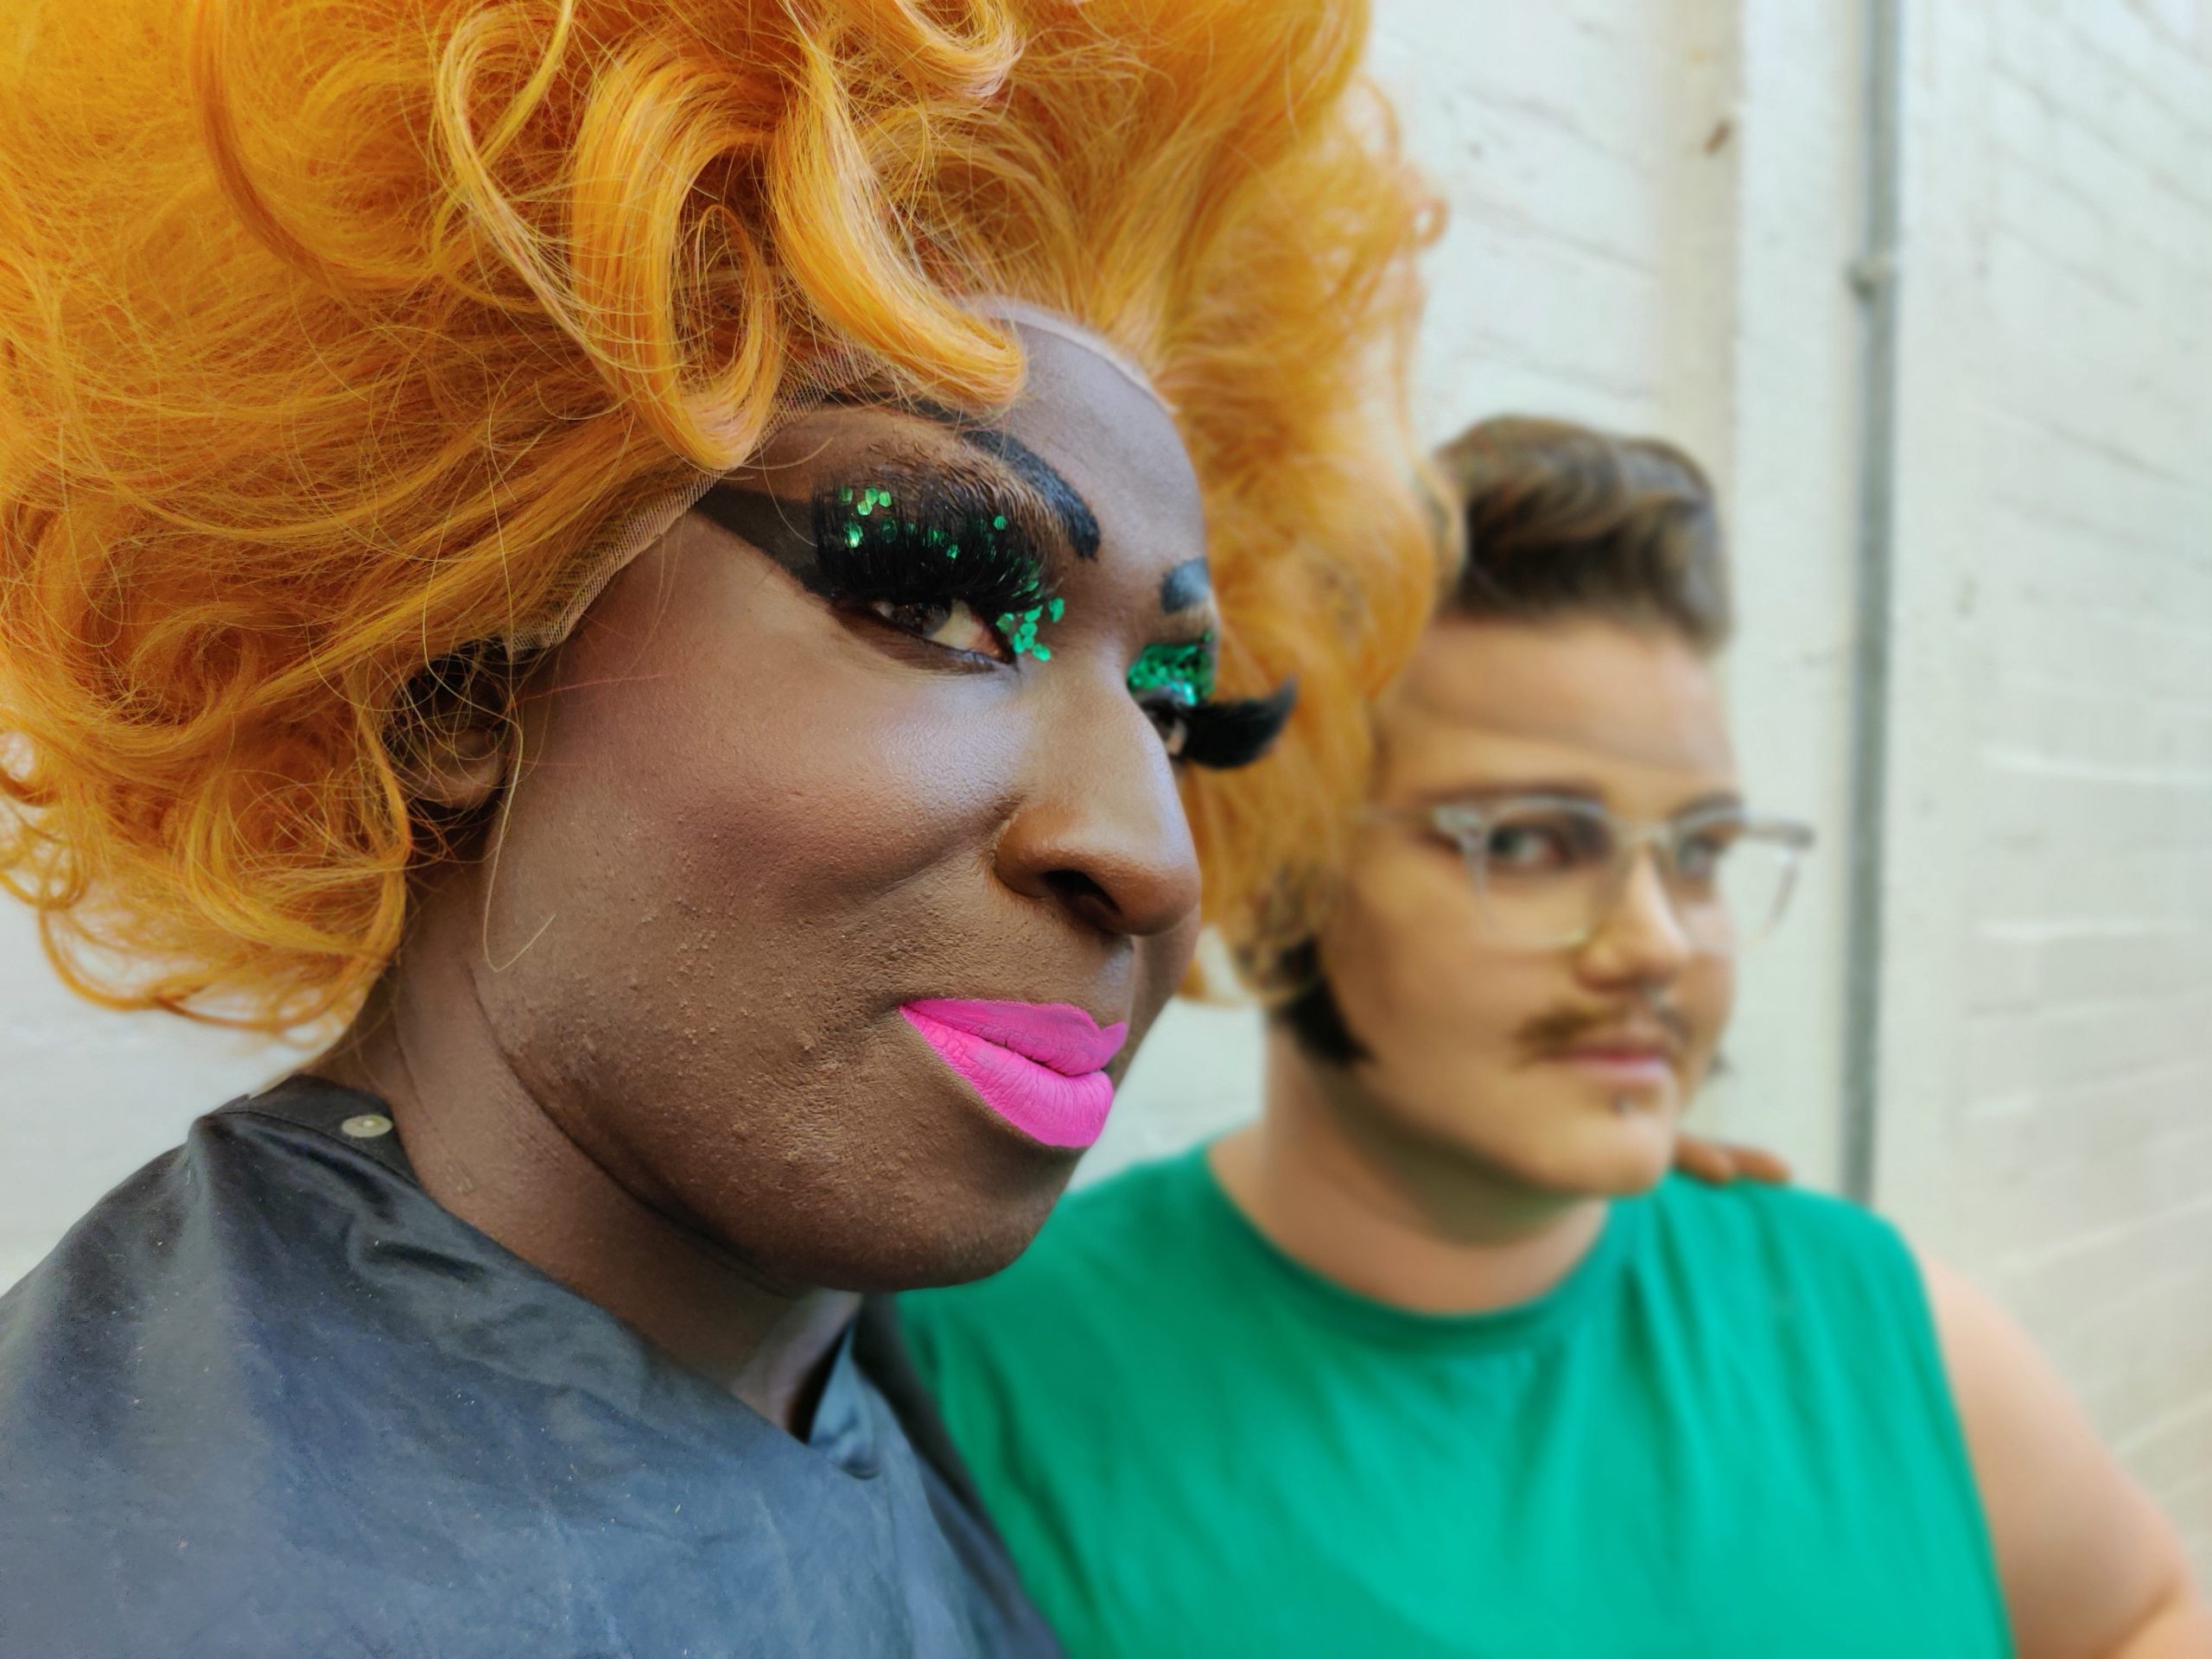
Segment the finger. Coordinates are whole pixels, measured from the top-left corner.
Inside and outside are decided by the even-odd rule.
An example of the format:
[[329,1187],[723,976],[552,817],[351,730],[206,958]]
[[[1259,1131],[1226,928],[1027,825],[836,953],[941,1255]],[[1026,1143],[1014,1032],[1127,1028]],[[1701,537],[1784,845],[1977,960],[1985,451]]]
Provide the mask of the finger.
[[1794,1174],[1787,1160],[1773,1153],[1757,1147],[1743,1145],[1731,1145],[1726,1148],[1735,1175],[1768,1185],[1786,1185],[1791,1182]]
[[1713,1185],[1727,1185],[1735,1177],[1737,1165],[1727,1147],[1692,1135],[1679,1136],[1675,1153],[1675,1166],[1697,1179]]

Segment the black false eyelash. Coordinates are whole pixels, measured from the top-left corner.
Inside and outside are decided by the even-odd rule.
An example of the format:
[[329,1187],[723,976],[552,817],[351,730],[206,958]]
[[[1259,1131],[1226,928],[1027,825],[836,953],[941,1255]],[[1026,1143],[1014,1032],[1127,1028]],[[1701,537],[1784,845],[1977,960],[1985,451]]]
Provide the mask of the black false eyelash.
[[1274,745],[1296,704],[1297,685],[1293,680],[1266,698],[1208,702],[1179,709],[1185,734],[1179,757],[1188,764],[1212,770],[1236,770],[1262,759]]
[[838,486],[817,493],[810,503],[817,586],[826,596],[849,601],[887,601],[895,603],[963,601],[986,619],[1045,606],[1052,596],[1048,569],[1012,504],[954,477],[925,486],[892,475],[876,482]]

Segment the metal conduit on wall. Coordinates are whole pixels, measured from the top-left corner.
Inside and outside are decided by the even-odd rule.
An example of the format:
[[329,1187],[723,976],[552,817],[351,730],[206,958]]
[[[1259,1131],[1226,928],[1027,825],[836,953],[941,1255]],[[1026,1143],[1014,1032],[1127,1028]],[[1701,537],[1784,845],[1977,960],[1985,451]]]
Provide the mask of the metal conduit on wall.
[[1864,241],[1849,273],[1862,315],[1862,417],[1856,548],[1846,941],[1844,1061],[1840,1164],[1843,1189],[1854,1198],[1870,1204],[1875,1197],[1879,1100],[1887,792],[1891,677],[1891,644],[1894,554],[1899,255],[1901,222],[1904,0],[1868,0],[1865,10],[1866,65],[1866,130]]

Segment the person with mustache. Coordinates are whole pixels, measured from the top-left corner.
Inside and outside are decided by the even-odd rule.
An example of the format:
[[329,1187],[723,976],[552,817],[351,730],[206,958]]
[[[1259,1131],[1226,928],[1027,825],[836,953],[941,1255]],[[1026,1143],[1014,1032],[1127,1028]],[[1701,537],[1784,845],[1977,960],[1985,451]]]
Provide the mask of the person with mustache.
[[1988,1300],[1872,1215],[1787,1187],[1669,1179],[1685,1109],[1715,1065],[1748,953],[1780,918],[1810,832],[1756,810],[1738,773],[1714,662],[1731,620],[1714,502],[1696,465],[1675,448],[1547,422],[1505,418],[1475,427],[1439,456],[1465,503],[1467,561],[1407,671],[1374,710],[1379,752],[1370,798],[1326,920],[1295,968],[1304,984],[1271,1020],[1262,1117],[1210,1145],[1076,1194],[1016,1266],[987,1284],[904,1299],[916,1351],[1023,1575],[1073,1656],[1498,1656],[1518,1659],[2023,1655],[2042,1659],[2212,1655],[2212,1630],[2173,1530],[2107,1452],[2040,1358]]

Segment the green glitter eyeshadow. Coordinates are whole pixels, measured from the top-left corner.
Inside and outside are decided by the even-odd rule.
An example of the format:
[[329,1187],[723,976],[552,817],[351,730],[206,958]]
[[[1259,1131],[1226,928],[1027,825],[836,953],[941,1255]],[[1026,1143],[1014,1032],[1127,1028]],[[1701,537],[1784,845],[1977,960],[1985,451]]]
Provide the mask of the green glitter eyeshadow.
[[1214,689],[1213,635],[1210,632],[1197,640],[1176,644],[1155,644],[1146,648],[1129,669],[1126,682],[1132,695],[1139,698],[1165,693],[1186,708],[1210,701]]
[[[996,629],[1005,639],[1010,651],[1018,658],[1024,654],[1033,655],[1039,661],[1051,660],[1051,647],[1038,643],[1037,637],[1040,619],[1046,619],[1048,607],[1065,608],[1061,601],[1054,600],[1050,607],[1032,607],[1024,611],[1001,613],[995,620]],[[1056,608],[1049,620],[1058,620],[1058,612]]]
[[[964,545],[985,563],[985,568],[1022,555],[1003,539],[1010,521],[1004,513],[972,513],[955,523],[928,524],[899,518],[894,491],[881,486],[844,486],[835,491],[836,522],[829,532],[849,549],[859,549],[870,541],[889,546],[902,541],[942,553],[948,561],[959,560]],[[1040,627],[1061,620],[1066,602],[1057,597],[1030,606],[1025,601],[1039,595],[1041,582],[1031,579],[1012,594],[1017,607],[998,614],[994,626],[1016,658],[1025,655],[1049,662],[1052,651],[1038,638]]]

